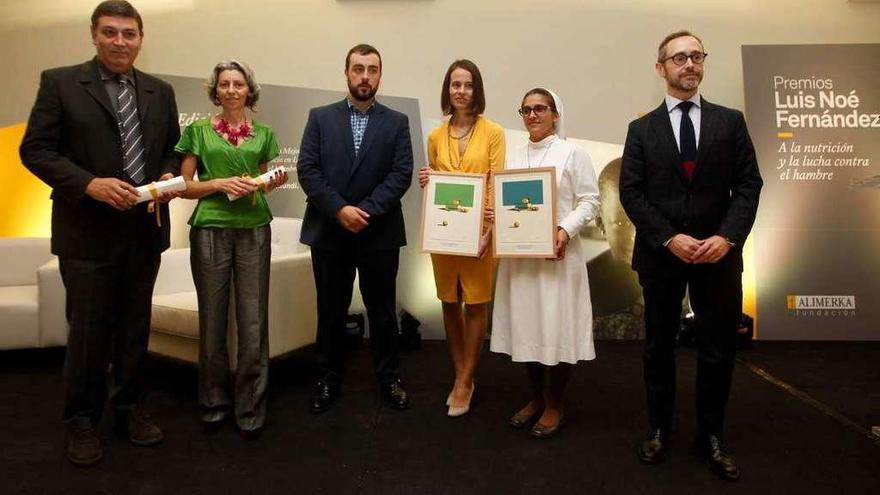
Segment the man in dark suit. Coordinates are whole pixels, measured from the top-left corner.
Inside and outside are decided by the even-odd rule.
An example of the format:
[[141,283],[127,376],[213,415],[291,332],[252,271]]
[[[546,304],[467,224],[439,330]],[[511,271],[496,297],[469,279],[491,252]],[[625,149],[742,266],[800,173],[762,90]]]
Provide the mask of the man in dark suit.
[[638,273],[645,300],[646,346],[643,357],[651,433],[638,447],[638,458],[649,465],[661,462],[667,453],[674,409],[675,373],[674,347],[686,288],[695,317],[698,354],[696,397],[698,430],[695,446],[716,474],[727,479],[737,479],[740,471],[721,443],[724,414],[732,379],[736,335],[742,308],[742,247],[754,222],[762,181],[742,112],[710,103],[698,95],[706,54],[700,39],[683,30],[665,37],[659,48],[656,71],[666,81],[667,97],[657,109],[629,124],[620,176],[620,200],[637,230],[632,265]]
[[67,292],[66,315],[70,327],[64,372],[66,385],[64,417],[68,432],[68,459],[79,466],[97,463],[102,455],[101,441],[96,432],[106,398],[107,363],[113,362],[113,380],[110,402],[116,414],[116,429],[138,447],[156,445],[164,439],[160,429],[139,412],[138,376],[148,343],[152,291],[162,253],[169,245],[167,200],[173,195],[162,195],[158,204],[161,222],[148,211],[147,203],[136,204],[138,186],[179,174],[179,160],[172,150],[179,137],[178,114],[171,86],[132,67],[143,42],[142,19],[136,10],[125,0],[108,0],[98,5],[91,18],[91,34],[98,56],[83,64],[44,71],[20,151],[23,164],[52,188],[52,252],[58,255],[61,274]]
[[400,200],[410,185],[413,162],[408,120],[405,115],[376,102],[375,95],[380,82],[382,65],[380,53],[371,45],[356,45],[347,54],[345,69],[349,93],[343,101],[311,110],[302,140],[298,162],[298,179],[307,196],[307,206],[300,241],[310,246],[317,292],[318,320],[316,358],[322,375],[310,404],[312,413],[320,413],[330,408],[338,395],[345,367],[345,322],[352,295],[353,281],[357,271],[370,325],[370,344],[374,367],[382,395],[389,404],[398,409],[406,409],[409,400],[399,381],[398,328],[396,313],[396,280],[400,248],[406,241]]

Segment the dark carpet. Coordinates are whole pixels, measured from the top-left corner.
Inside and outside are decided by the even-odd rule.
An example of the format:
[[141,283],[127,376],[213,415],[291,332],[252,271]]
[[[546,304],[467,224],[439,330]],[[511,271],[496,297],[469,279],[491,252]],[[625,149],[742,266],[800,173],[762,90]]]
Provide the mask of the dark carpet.
[[148,359],[146,409],[165,431],[166,441],[157,448],[139,449],[112,435],[108,413],[102,426],[106,454],[99,465],[87,469],[72,467],[65,458],[63,426],[60,422],[63,350],[0,352],[0,493],[239,494],[262,493],[311,494],[728,493],[880,493],[880,444],[789,393],[749,369],[751,362],[868,428],[878,416],[880,346],[856,344],[760,344],[756,350],[740,353],[727,419],[727,442],[740,464],[742,479],[734,484],[715,478],[689,450],[694,428],[694,355],[690,350],[679,351],[679,401],[673,449],[665,464],[649,467],[638,464],[633,448],[646,429],[640,353],[642,342],[599,341],[596,361],[578,364],[569,389],[566,412],[567,424],[558,437],[539,442],[505,425],[506,418],[528,399],[524,369],[504,356],[485,353],[476,383],[475,406],[470,414],[458,419],[446,418],[444,403],[450,385],[451,367],[443,342],[425,342],[422,350],[403,354],[404,382],[413,400],[410,410],[401,412],[383,407],[372,376],[368,351],[354,351],[343,395],[331,411],[315,417],[306,410],[315,373],[308,350],[272,364],[268,430],[257,442],[244,442],[230,426],[213,436],[203,435],[196,418],[196,369],[153,356]]

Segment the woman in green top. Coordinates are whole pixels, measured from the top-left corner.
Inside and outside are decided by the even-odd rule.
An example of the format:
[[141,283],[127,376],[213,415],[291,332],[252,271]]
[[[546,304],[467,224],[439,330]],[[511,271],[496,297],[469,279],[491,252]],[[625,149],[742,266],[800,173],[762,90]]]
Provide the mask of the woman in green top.
[[[268,372],[268,298],[270,263],[271,214],[264,195],[288,180],[283,167],[262,187],[252,179],[267,171],[267,163],[278,155],[279,151],[272,128],[248,119],[247,108],[252,110],[258,99],[260,90],[249,67],[239,61],[217,63],[206,87],[210,100],[223,109],[218,115],[196,121],[186,128],[175,150],[184,155],[180,171],[188,184],[184,197],[199,200],[190,221],[191,266],[198,298],[200,340],[199,355],[199,403],[206,433],[214,433],[233,412],[239,430],[245,439],[256,439],[261,432],[265,421]],[[228,315],[230,283],[234,280],[238,344],[233,394],[228,389],[230,374],[227,346]],[[198,181],[192,180],[198,172]]]

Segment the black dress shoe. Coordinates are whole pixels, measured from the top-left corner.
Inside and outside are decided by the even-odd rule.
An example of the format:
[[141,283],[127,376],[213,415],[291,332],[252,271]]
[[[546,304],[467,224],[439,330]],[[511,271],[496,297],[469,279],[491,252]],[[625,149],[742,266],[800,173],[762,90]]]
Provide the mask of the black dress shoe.
[[637,450],[637,454],[640,461],[646,464],[658,464],[664,461],[668,450],[669,444],[668,434],[658,428],[651,431],[648,437],[642,441]]
[[402,387],[399,381],[395,381],[381,387],[381,395],[389,405],[396,409],[403,410],[408,408],[408,394]]
[[740,478],[740,472],[732,456],[727,453],[718,437],[714,435],[710,435],[702,439],[698,439],[695,443],[695,449],[698,455],[703,458],[708,463],[710,468],[715,474],[723,479],[734,481]]
[[102,457],[102,448],[101,441],[95,429],[91,426],[77,425],[72,422],[67,425],[67,435],[68,439],[67,450],[67,454],[69,461],[75,465],[84,467],[93,465],[99,462]]
[[334,403],[338,395],[339,391],[338,386],[333,386],[324,381],[319,381],[310,402],[310,412],[316,414],[328,411]]

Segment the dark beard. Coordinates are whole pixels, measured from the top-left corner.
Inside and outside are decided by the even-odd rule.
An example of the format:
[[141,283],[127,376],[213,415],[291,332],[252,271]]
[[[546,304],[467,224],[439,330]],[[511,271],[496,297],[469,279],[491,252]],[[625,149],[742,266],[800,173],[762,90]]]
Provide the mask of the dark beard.
[[353,85],[349,83],[348,87],[351,97],[356,100],[364,102],[369,101],[376,95],[377,88],[371,88],[366,96],[361,96],[358,85]]

